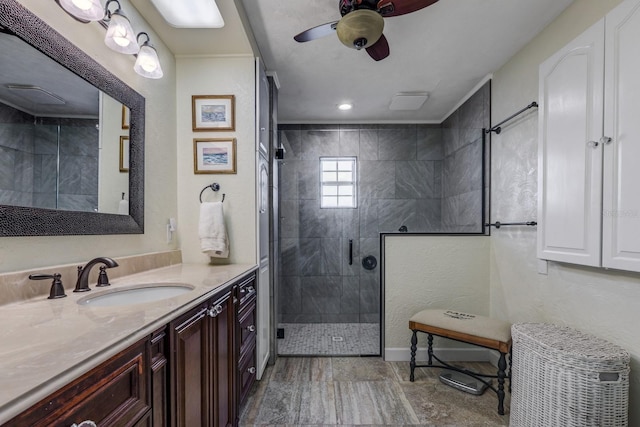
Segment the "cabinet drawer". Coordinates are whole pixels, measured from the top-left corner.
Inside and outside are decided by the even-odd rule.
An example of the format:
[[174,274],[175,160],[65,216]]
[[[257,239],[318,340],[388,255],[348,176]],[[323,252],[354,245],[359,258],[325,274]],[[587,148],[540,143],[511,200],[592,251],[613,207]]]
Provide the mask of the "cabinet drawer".
[[240,353],[243,354],[246,348],[254,343],[255,345],[256,331],[256,305],[255,300],[247,306],[245,310],[241,312],[238,320],[240,328],[239,338],[240,342]]
[[242,405],[245,401],[248,394],[252,386],[256,379],[256,364],[255,345],[249,347],[245,353],[241,353],[240,361],[238,366],[239,372],[240,399],[239,404]]
[[250,304],[256,300],[256,277],[253,273],[251,276],[242,282],[238,286],[238,311],[241,312],[245,310]]
[[145,343],[140,343],[114,357],[45,399],[9,422],[7,425],[23,426],[69,426],[86,420],[90,420],[101,426],[133,426],[144,417],[149,415],[150,404],[147,389]]

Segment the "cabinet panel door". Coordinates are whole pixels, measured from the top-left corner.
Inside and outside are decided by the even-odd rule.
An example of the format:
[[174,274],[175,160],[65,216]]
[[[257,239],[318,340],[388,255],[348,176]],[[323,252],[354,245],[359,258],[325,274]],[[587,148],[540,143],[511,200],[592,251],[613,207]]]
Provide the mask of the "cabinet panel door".
[[180,427],[209,426],[209,392],[208,388],[209,380],[208,320],[206,308],[194,311],[172,324],[174,329],[174,364],[175,386],[172,390],[175,394],[175,414],[174,425]]
[[602,138],[604,35],[604,20],[601,20],[539,66],[539,149],[538,258],[595,266],[600,266],[601,244],[602,162],[602,143],[589,143]]
[[213,303],[214,308],[219,307],[216,316],[211,318],[211,349],[213,400],[214,427],[225,427],[234,425],[236,417],[235,411],[236,405],[234,377],[235,373],[234,338],[234,309],[230,293]]
[[640,176],[640,42],[640,2],[627,0],[606,16],[605,107],[605,135],[613,139],[604,148],[605,163],[604,176],[603,225],[603,266],[633,271],[640,271],[640,193],[638,189]]

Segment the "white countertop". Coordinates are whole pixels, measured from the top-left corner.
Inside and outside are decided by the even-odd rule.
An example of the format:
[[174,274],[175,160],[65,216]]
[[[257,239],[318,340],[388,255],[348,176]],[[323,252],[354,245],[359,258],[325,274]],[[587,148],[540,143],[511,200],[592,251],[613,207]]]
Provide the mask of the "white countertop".
[[[95,288],[95,284],[89,284],[93,291],[81,293],[67,292],[67,297],[53,300],[41,297],[0,307],[0,425],[4,423],[63,386],[164,325],[179,315],[213,295],[215,289],[225,286],[255,268],[251,265],[225,265],[217,266],[193,264],[181,264],[113,279],[109,288]],[[137,284],[154,282],[186,283],[196,288],[182,295],[154,302],[108,307],[95,307],[77,304],[78,300],[93,292]]]

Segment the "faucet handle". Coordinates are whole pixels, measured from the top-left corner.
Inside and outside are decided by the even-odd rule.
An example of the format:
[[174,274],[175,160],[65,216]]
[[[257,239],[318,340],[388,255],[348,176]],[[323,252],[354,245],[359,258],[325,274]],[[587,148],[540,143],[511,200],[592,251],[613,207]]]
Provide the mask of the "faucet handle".
[[110,286],[109,280],[106,271],[106,266],[102,265],[104,266],[100,266],[100,270],[98,279],[96,287],[103,287]]
[[29,275],[29,279],[34,280],[38,280],[53,279],[48,299],[56,299],[66,297],[66,295],[64,291],[64,287],[61,280],[61,274],[57,273],[51,274],[35,274]]

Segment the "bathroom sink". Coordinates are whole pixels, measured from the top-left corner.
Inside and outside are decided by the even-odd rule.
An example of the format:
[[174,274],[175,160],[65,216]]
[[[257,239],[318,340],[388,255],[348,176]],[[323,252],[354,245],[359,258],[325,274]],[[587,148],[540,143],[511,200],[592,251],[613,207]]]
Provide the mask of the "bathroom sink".
[[96,307],[102,307],[128,305],[145,303],[157,301],[174,297],[187,293],[193,290],[194,286],[182,283],[145,283],[119,288],[110,289],[97,292],[93,291],[88,295],[78,300],[77,304],[82,305]]

